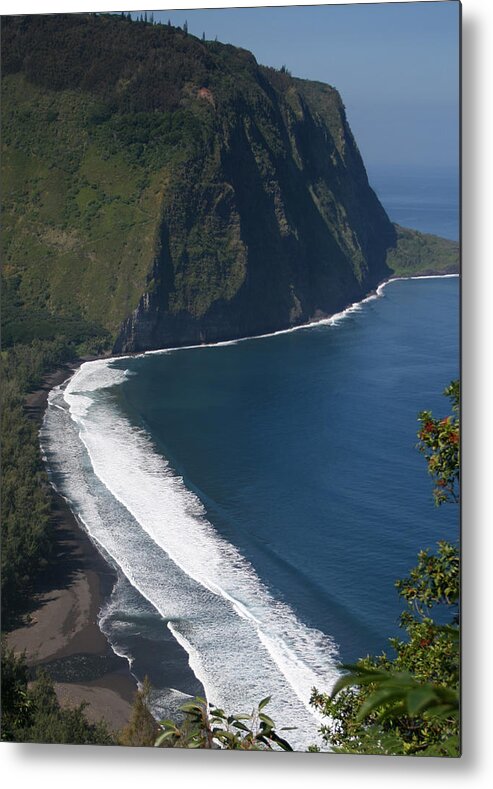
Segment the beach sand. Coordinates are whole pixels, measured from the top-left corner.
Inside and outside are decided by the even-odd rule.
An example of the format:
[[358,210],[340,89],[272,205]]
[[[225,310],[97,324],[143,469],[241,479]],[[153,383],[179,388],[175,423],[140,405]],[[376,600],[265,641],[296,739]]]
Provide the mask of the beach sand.
[[[52,523],[55,535],[55,546],[52,558],[40,575],[30,611],[20,626],[8,634],[8,644],[17,653],[24,652],[29,667],[46,666],[54,680],[58,698],[63,705],[77,706],[83,701],[89,703],[84,714],[92,721],[104,718],[111,729],[118,730],[128,721],[137,685],[126,660],[115,655],[96,622],[102,603],[110,593],[115,579],[114,570],[106,563],[79,524],[63,498],[50,488]],[[26,397],[26,413],[40,424],[45,410],[49,391],[69,377],[77,367],[67,365],[46,376],[43,385]]]

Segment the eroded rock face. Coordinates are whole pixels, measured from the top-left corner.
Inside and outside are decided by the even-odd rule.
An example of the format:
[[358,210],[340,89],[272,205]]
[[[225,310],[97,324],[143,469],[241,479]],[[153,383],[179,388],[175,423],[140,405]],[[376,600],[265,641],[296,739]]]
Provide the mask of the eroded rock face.
[[361,297],[389,273],[385,261],[388,248],[395,244],[395,230],[369,184],[365,169],[346,119],[339,94],[329,86],[287,78],[281,91],[269,82],[270,71],[256,67],[255,102],[236,96],[219,110],[211,105],[212,127],[209,145],[176,171],[163,213],[160,244],[151,281],[153,290],[144,294],[132,315],[123,323],[114,351],[122,352],[223,340],[286,328],[334,312]]

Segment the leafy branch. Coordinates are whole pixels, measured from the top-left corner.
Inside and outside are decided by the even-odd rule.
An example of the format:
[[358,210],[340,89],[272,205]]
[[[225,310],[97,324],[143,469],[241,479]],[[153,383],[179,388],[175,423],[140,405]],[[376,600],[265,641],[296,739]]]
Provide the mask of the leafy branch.
[[426,458],[429,473],[435,481],[435,488],[433,492],[435,502],[438,506],[448,501],[459,503],[460,440],[459,411],[459,381],[454,381],[445,389],[444,394],[451,400],[453,414],[441,419],[435,419],[430,411],[422,411],[419,415],[418,419],[422,427],[418,433],[419,442],[417,448]]
[[162,730],[155,743],[155,747],[195,748],[241,750],[274,750],[293,751],[291,745],[275,731],[274,721],[263,711],[272,698],[266,696],[250,714],[243,713],[227,715],[225,711],[201,698],[197,698],[179,707],[185,715],[185,721],[180,725],[171,720],[164,720],[159,723]]

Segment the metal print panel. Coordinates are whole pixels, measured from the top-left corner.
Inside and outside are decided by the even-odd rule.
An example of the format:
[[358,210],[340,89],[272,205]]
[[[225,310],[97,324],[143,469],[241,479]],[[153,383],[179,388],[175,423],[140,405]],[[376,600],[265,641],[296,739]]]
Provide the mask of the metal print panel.
[[21,742],[458,757],[460,753],[459,700],[459,2],[422,2],[2,16],[2,108],[4,447],[2,506],[2,740]]

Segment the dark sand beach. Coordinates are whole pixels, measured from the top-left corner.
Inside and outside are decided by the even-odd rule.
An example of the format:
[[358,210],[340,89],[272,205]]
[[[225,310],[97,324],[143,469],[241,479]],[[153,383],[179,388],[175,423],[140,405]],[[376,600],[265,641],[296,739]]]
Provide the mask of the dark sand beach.
[[[64,499],[51,489],[51,515],[55,536],[55,549],[50,563],[40,575],[30,611],[21,626],[9,633],[8,644],[17,652],[25,652],[29,666],[46,666],[54,679],[58,697],[63,704],[74,706],[87,701],[86,716],[91,720],[104,719],[113,730],[120,729],[128,720],[137,685],[126,660],[115,655],[98,626],[97,619],[102,603],[110,593],[115,579],[114,570],[106,563],[76,519]],[[26,398],[26,410],[29,416],[40,424],[45,410],[49,391],[69,377],[79,365],[75,364],[63,366],[45,377],[43,384]]]

